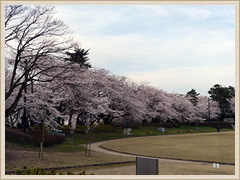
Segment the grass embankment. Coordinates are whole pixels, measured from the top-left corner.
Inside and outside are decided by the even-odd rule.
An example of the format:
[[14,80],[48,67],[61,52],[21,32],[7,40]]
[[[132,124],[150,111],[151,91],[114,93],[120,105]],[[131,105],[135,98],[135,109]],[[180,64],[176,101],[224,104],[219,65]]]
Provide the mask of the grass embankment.
[[147,156],[165,158],[169,158],[178,159],[191,160],[211,162],[228,163],[235,163],[235,136],[234,132],[222,132],[220,133],[216,133],[190,134],[179,135],[159,136],[153,136],[150,138],[143,137],[139,138],[122,139],[115,141],[110,142],[103,144],[103,147],[117,151]]

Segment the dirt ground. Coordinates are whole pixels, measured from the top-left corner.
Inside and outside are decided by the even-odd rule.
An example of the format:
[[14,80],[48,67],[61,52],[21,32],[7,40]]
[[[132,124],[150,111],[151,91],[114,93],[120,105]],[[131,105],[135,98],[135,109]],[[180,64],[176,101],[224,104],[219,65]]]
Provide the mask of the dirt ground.
[[10,170],[20,169],[25,165],[30,168],[40,167],[41,168],[47,168],[67,166],[72,166],[92,164],[97,164],[113,162],[132,161],[136,159],[132,157],[125,157],[113,155],[109,155],[104,153],[94,152],[91,153],[91,157],[85,156],[85,152],[84,151],[70,152],[44,152],[43,156],[43,160],[39,160],[39,151],[37,150],[28,150],[11,143],[6,142],[7,147],[5,151],[5,162],[6,162],[5,166],[6,171],[12,171]]

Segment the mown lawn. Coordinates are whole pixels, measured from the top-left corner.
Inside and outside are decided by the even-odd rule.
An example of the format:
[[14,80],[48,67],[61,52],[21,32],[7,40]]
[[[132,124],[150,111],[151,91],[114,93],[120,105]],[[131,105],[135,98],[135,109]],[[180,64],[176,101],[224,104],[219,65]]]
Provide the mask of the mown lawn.
[[[144,136],[168,135],[173,134],[190,134],[189,130],[193,130],[191,134],[198,133],[216,132],[216,128],[212,127],[199,127],[200,129],[201,130],[197,131],[195,126],[181,126],[178,128],[165,128],[166,132],[158,132],[156,126],[142,126],[140,127],[132,130],[133,135],[129,136],[127,135],[123,135],[123,128],[118,127],[114,127],[112,131],[102,131],[98,132],[96,131],[92,134],[89,135],[84,133],[74,133],[73,135],[67,134],[66,134],[64,142],[60,144],[56,144],[49,147],[45,147],[44,149],[45,151],[54,152],[71,152],[71,145],[70,147],[71,138],[73,138],[74,147],[73,152],[80,151],[85,151],[85,147],[79,146],[80,144],[84,144],[89,141],[92,142],[102,141],[107,140],[123,138],[139,137]],[[32,145],[28,144],[19,144],[25,148],[30,149],[36,149],[36,147]],[[226,131],[234,131],[231,129],[221,129],[221,132]],[[181,132],[183,133],[178,133],[179,130],[183,131]],[[146,133],[148,132],[152,132],[150,134]]]
[[235,164],[235,132],[221,132],[219,133],[187,134],[162,136],[142,137],[138,138],[122,139],[115,141],[104,143],[103,147],[117,151],[147,156],[163,158],[168,158],[189,160],[193,160],[210,162],[229,163]]
[[[123,135],[123,128],[117,127],[114,128],[113,131],[99,132],[95,132],[91,135],[87,135],[83,133],[75,133],[72,135],[67,134],[64,143],[55,145],[47,148],[51,151],[56,151],[54,150],[65,152],[70,151],[70,140],[72,137],[75,145],[81,144],[85,144],[87,141],[94,142],[108,140],[114,139],[125,138],[137,137],[146,136],[167,135],[174,134],[190,134],[189,130],[193,130],[191,134],[198,133],[216,132],[216,128],[212,127],[200,127],[200,131],[196,131],[196,127],[194,126],[180,126],[180,128],[165,128],[166,132],[158,132],[156,126],[142,126],[140,127],[132,130],[133,135],[129,136],[127,135]],[[221,132],[226,131],[234,131],[231,129],[221,129]],[[79,148],[74,150],[84,150],[84,148],[78,147],[76,148]],[[181,132],[183,133],[178,133],[179,130],[183,131]],[[146,133],[151,131],[151,134]]]

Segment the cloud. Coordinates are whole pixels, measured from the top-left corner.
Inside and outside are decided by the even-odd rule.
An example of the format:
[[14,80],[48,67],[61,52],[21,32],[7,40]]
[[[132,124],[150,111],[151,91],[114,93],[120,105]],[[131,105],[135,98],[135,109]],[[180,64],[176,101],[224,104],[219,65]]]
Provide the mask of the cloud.
[[153,71],[129,72],[124,75],[137,82],[148,82],[152,85],[159,88],[163,89],[169,92],[184,93],[192,89],[195,89],[203,95],[207,95],[207,92],[213,85],[218,83],[224,86],[234,85],[235,83],[234,78],[235,80],[235,68],[234,64],[223,64],[225,65],[220,65],[213,67],[208,66],[192,67],[185,67],[167,68],[159,70]]
[[93,65],[97,66],[101,66],[117,72],[122,72],[132,70],[130,67],[144,65],[142,68],[156,68],[163,65],[172,67],[181,66],[217,65],[220,63],[230,62],[228,61],[234,62],[234,58],[235,54],[234,49],[235,44],[234,39],[234,31],[230,30],[226,31],[209,31],[200,29],[186,34],[177,35],[169,33],[168,35],[160,36],[145,36],[140,34],[115,36],[89,36],[85,37],[80,35],[75,37],[81,42],[83,47],[90,48],[90,58]]
[[[172,6],[164,5],[160,6],[154,5],[105,6],[81,5],[79,6],[57,6],[57,17],[61,19],[69,25],[75,32],[74,39],[82,44],[83,49],[90,49],[90,63],[95,66],[107,69],[118,75],[128,75],[136,79],[140,77],[145,81],[150,81],[151,83],[159,85],[168,91],[185,92],[191,88],[197,87],[200,93],[204,93],[214,84],[220,82],[227,84],[227,80],[230,84],[234,83],[233,66],[235,58],[235,6],[207,6],[193,5],[189,6],[181,5]],[[157,83],[161,80],[161,84]],[[161,76],[155,75],[160,74]]]

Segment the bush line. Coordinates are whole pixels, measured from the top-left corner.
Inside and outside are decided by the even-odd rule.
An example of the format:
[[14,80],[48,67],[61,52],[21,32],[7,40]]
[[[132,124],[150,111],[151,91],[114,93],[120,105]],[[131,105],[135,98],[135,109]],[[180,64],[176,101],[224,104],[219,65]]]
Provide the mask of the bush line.
[[[49,168],[41,168],[44,170],[49,170],[56,169],[54,170],[67,169],[75,168],[88,167],[101,166],[112,165],[121,164],[136,163],[136,161],[123,161],[121,162],[113,162],[109,163],[95,164],[84,165],[70,166],[57,167]],[[16,172],[16,171],[6,171],[5,174],[17,173]]]

